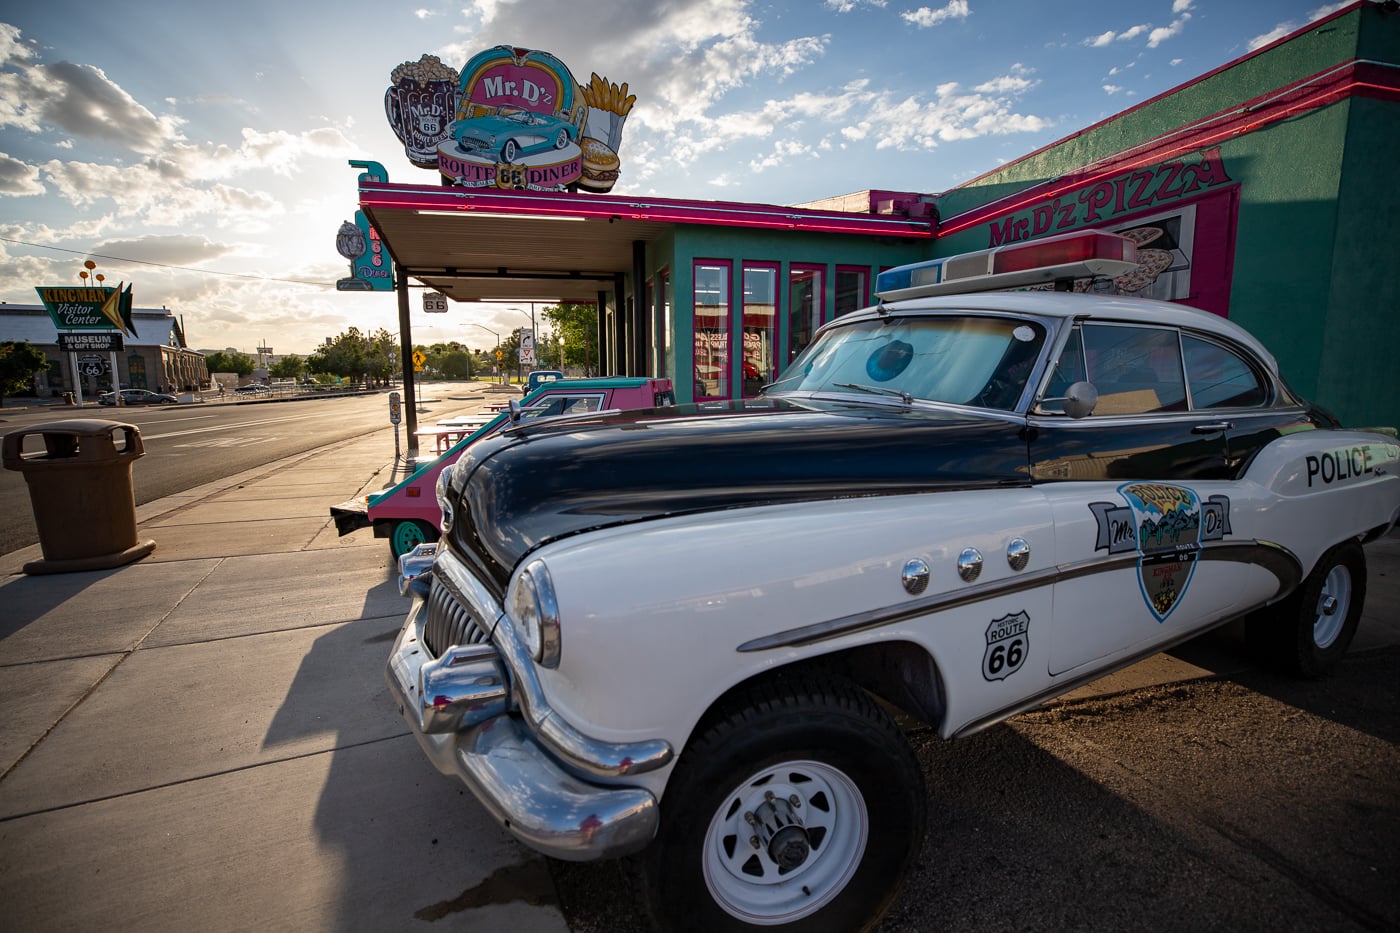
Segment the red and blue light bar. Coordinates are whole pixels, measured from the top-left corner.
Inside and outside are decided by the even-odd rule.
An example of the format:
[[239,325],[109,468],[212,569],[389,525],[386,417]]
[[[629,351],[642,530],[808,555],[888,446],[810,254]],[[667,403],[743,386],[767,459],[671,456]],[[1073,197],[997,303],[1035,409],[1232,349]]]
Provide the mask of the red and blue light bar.
[[1136,243],[1126,237],[1096,230],[1085,230],[1034,240],[1025,241],[939,259],[904,265],[879,273],[876,280],[876,296],[883,301],[1025,287],[1063,280],[1099,277],[1115,277],[1133,271],[1138,264]]

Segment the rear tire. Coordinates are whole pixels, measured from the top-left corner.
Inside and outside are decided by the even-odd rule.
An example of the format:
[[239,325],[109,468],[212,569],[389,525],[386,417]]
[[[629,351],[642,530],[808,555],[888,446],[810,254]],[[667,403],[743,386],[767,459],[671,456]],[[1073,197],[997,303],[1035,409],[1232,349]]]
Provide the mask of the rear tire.
[[391,554],[394,561],[421,543],[436,541],[440,536],[439,531],[429,523],[421,520],[398,520],[392,527],[389,539]]
[[633,863],[639,886],[658,930],[728,931],[782,928],[807,931],[862,930],[873,926],[887,910],[922,843],[927,815],[923,776],[912,750],[894,722],[857,686],[844,680],[786,678],[751,688],[726,705],[685,749],[666,788],[658,837]]
[[1319,678],[1330,674],[1347,650],[1356,632],[1366,593],[1366,567],[1364,550],[1355,540],[1349,540],[1338,545],[1324,554],[1309,575],[1295,591],[1279,603],[1251,615],[1246,622],[1246,641],[1258,660],[1270,669],[1305,678]]

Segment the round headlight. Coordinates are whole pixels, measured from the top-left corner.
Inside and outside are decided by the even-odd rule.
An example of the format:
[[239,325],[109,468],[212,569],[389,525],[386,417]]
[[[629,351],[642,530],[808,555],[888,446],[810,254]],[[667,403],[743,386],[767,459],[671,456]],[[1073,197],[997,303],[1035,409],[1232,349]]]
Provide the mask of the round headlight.
[[557,601],[551,577],[543,561],[537,560],[527,565],[518,576],[509,602],[509,614],[520,639],[533,659],[542,666],[552,668],[558,666],[560,653],[560,627]]
[[456,463],[445,465],[440,472],[435,485],[435,493],[437,504],[441,512],[440,529],[444,534],[450,531],[455,517],[452,503],[449,494],[452,474]]

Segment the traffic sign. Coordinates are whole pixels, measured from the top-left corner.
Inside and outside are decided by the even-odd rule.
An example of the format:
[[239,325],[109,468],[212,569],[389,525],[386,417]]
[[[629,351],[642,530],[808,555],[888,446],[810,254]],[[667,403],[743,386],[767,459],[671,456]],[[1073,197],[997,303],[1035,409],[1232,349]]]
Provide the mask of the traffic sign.
[[427,313],[446,313],[448,309],[447,297],[442,293],[434,291],[425,291],[423,294],[423,310]]

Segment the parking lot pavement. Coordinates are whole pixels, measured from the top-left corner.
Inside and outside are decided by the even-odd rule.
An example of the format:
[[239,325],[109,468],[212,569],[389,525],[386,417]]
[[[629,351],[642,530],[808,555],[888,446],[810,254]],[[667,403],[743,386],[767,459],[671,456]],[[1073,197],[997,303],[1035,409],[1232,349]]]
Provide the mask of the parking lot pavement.
[[460,784],[436,773],[421,754],[389,696],[382,669],[406,605],[396,590],[387,544],[365,528],[341,539],[329,519],[329,505],[385,486],[397,470],[384,437],[370,437],[263,467],[138,508],[140,533],[158,542],[152,555],[109,571],[28,576],[19,567],[40,555],[36,545],[0,557],[0,837],[0,910],[6,930],[389,930],[430,922],[436,928],[556,933],[567,929],[545,862],[498,827]]

